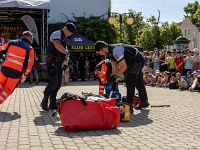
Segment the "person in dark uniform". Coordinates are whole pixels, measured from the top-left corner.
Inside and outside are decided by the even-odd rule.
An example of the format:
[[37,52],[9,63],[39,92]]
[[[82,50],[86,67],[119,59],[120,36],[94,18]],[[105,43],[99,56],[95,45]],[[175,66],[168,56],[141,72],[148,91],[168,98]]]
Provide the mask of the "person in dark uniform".
[[[48,111],[49,109],[54,110],[52,109],[57,109],[56,100],[57,93],[61,86],[62,80],[62,75],[63,71],[62,67],[62,63],[64,60],[66,55],[69,53],[67,49],[67,43],[66,45],[67,40],[66,36],[67,37],[71,36],[76,30],[76,26],[72,23],[68,22],[64,28],[53,32],[50,37],[50,41],[46,51],[47,51],[46,67],[47,67],[48,74],[50,78],[49,82],[44,91],[44,97],[41,103],[41,106],[43,110]],[[50,102],[48,107],[48,100],[50,97]]]
[[141,54],[137,49],[125,44],[118,44],[120,45],[115,44],[111,44],[109,45],[103,41],[97,41],[95,44],[95,53],[105,56],[109,54],[112,60],[112,75],[110,78],[110,82],[116,82],[117,77],[122,74],[126,71],[126,79],[127,97],[127,101],[130,105],[130,112],[133,113],[133,108],[132,104],[135,92],[135,87],[136,87],[139,93],[140,99],[140,104],[137,108],[136,106],[135,109],[140,109],[145,108],[149,106],[147,94],[143,79],[143,76],[142,69],[145,63],[144,58]]
[[86,65],[86,59],[84,55],[83,56],[83,52],[80,52],[80,55],[77,61],[77,65],[79,72],[80,70],[80,75],[81,81],[85,81],[85,77]]

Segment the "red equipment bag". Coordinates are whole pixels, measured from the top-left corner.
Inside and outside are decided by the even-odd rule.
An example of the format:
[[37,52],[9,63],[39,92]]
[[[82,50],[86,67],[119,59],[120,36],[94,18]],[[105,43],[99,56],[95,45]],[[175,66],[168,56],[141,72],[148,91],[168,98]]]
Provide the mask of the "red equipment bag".
[[140,100],[139,95],[135,95],[132,103],[135,107],[136,106],[140,104]]
[[116,100],[114,98],[106,100],[101,102],[97,102],[90,100],[85,100],[85,104],[82,99],[77,98],[74,99],[70,100],[60,100],[60,108],[59,113],[61,122],[63,126],[66,131],[85,130],[94,130],[98,129],[101,130],[106,129],[117,128],[120,122],[120,110],[116,105],[115,107],[115,102]]

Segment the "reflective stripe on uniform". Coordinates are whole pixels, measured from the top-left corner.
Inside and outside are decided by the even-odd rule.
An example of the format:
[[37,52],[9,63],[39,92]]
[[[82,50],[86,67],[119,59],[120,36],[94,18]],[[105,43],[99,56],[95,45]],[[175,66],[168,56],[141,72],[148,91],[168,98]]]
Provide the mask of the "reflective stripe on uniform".
[[3,102],[6,100],[4,98],[0,96],[0,100]]
[[34,59],[29,59],[28,62],[34,62]]
[[8,94],[7,93],[3,91],[2,94],[7,98],[8,98]]
[[103,93],[105,91],[103,90],[99,90],[99,92]]
[[136,52],[135,57],[137,55],[139,51],[137,51],[139,50],[135,48]]
[[9,56],[13,56],[24,60],[25,58],[26,57],[22,57],[12,53],[8,53],[5,55]]
[[23,66],[23,63],[16,60],[14,60],[10,58],[7,58],[4,60],[12,62],[21,66]]
[[31,70],[26,69],[28,70],[25,71],[29,73]]
[[1,46],[1,49],[4,50],[5,50],[4,46]]
[[99,88],[104,88],[104,86],[99,86]]
[[101,78],[101,81],[105,81],[106,79],[105,78]]
[[101,71],[101,73],[106,74],[106,72],[105,71]]

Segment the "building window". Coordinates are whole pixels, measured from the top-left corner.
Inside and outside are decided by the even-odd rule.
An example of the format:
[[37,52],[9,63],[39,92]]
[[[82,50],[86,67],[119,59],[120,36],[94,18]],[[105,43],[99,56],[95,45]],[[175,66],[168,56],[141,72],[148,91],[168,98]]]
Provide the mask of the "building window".
[[184,36],[189,36],[190,34],[190,28],[185,28],[184,31]]
[[184,30],[184,34],[186,37],[187,33],[187,29]]
[[197,48],[197,42],[195,37],[192,42],[193,43],[192,46],[193,44],[193,49],[196,48]]
[[188,37],[190,34],[190,29],[188,27]]

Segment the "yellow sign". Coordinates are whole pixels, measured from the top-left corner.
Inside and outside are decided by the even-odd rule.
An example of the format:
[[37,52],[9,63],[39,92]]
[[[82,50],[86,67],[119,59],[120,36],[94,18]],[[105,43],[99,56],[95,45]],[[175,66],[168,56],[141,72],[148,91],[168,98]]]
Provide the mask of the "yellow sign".
[[16,34],[21,34],[21,36],[24,30],[24,26],[22,25],[16,25],[18,24],[14,25],[7,25],[5,24],[1,25],[0,23],[0,33],[4,33],[4,36],[8,39],[15,39],[16,38]]
[[94,50],[94,46],[90,45],[72,45],[71,48],[71,50]]

